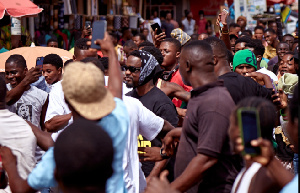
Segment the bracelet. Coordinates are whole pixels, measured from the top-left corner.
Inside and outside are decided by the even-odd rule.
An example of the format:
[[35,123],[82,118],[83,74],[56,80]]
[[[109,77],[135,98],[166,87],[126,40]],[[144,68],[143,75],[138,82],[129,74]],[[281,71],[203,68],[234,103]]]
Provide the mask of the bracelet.
[[229,34],[229,31],[222,31],[222,34]]
[[165,149],[163,148],[160,149],[160,154],[163,159],[168,159],[169,157],[169,155],[168,157],[166,153],[162,153],[162,151]]

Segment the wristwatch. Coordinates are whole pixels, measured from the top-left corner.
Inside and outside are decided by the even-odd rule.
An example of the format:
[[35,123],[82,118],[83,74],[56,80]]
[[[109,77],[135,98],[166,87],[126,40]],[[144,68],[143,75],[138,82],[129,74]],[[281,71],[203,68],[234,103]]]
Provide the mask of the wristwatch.
[[170,158],[169,155],[168,157],[166,153],[163,153],[164,148],[161,148],[160,150],[160,154],[163,159],[167,159]]

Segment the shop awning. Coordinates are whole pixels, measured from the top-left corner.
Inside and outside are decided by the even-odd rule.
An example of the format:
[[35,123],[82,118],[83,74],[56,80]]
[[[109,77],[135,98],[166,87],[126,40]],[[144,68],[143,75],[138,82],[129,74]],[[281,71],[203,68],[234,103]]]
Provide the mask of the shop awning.
[[43,9],[39,7],[29,0],[0,0],[0,18],[1,20],[4,16],[5,12],[11,16],[14,17],[18,17],[30,15],[35,15],[41,12]]

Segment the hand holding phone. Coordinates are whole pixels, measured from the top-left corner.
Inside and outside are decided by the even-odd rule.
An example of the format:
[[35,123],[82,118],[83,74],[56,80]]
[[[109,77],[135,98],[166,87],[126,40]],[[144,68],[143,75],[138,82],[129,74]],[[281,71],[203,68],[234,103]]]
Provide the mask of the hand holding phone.
[[221,15],[220,19],[220,23],[219,23],[221,28],[223,28],[225,24],[226,25],[227,25],[226,18],[227,20],[228,11],[225,9],[223,9],[220,15]]
[[155,23],[151,25],[152,30],[155,32],[156,28],[157,30],[156,35],[158,35],[162,33],[163,32],[160,27],[158,23]]
[[40,66],[42,69],[44,57],[37,57],[36,62],[36,66]]
[[93,24],[92,32],[93,36],[92,34],[91,48],[93,48],[99,50],[101,49],[101,46],[99,45],[94,44],[95,40],[100,39],[104,39],[105,34],[107,27],[107,21],[105,20],[97,20],[99,21],[94,21]]
[[260,148],[258,147],[254,147],[251,145],[251,141],[257,139],[262,136],[261,135],[260,124],[258,111],[254,108],[240,108],[237,110],[237,114],[238,124],[240,130],[242,141],[243,147],[244,145],[244,149],[242,152],[243,155],[250,154],[251,156],[255,156],[260,154]]

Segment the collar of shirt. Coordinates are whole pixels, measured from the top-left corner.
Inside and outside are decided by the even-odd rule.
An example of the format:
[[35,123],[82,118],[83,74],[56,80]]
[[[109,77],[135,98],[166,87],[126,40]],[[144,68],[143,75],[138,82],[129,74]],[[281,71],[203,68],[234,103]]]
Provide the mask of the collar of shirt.
[[218,81],[204,85],[192,90],[191,93],[191,97],[194,98],[192,97],[197,97],[197,96],[211,88],[219,86],[223,86],[224,85],[224,81],[222,80],[218,80]]

